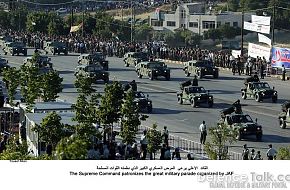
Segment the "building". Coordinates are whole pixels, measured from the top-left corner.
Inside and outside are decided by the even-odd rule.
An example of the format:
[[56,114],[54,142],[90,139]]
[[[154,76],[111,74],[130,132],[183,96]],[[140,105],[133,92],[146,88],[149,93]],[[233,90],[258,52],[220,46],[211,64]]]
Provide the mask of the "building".
[[[165,13],[157,9],[150,17],[150,26],[152,26],[154,30],[159,31],[167,31],[165,30],[173,31],[179,28],[187,29],[202,36],[205,31],[212,29],[216,29],[223,25],[228,25],[234,27],[242,27],[242,12],[237,12],[213,13],[209,12],[205,13],[205,3],[188,3],[186,4],[182,4],[178,5],[176,11],[172,13]],[[244,20],[250,22],[252,13],[244,13]]]

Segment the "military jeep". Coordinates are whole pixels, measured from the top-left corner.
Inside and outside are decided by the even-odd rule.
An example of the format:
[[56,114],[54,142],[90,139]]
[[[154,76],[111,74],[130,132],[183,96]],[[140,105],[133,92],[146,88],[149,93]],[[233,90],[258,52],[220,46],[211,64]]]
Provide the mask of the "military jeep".
[[195,75],[199,77],[197,78],[202,78],[207,75],[212,75],[214,79],[219,77],[219,69],[212,64],[214,63],[208,60],[193,60],[184,63],[184,67],[183,69],[185,73],[185,76],[189,77],[191,75]]
[[129,52],[124,55],[124,62],[126,67],[129,67],[129,65],[134,65],[135,67],[138,63],[142,62],[150,60],[149,59],[149,55],[147,53],[143,52]]
[[170,80],[170,70],[164,62],[156,61],[148,61],[146,62],[141,62],[136,65],[136,71],[139,78],[141,78],[144,76],[148,76],[150,80],[158,79],[157,78],[158,76],[162,76],[165,77],[166,80]]
[[60,55],[60,53],[63,53],[64,55],[68,55],[68,49],[65,44],[66,43],[61,42],[57,42],[47,41],[44,43],[44,50],[46,54],[50,53],[54,55],[56,54]]
[[[52,68],[53,67],[53,63],[51,63],[51,58],[47,57],[49,56],[40,55],[38,57],[37,55],[36,65],[37,63],[39,67],[48,67]],[[23,64],[32,64],[32,57],[27,57],[23,60]]]
[[4,46],[6,42],[7,43],[8,42],[12,42],[12,37],[10,36],[0,36],[0,46]]
[[279,121],[279,125],[281,129],[285,129],[288,126],[290,126],[290,102],[287,101],[283,103],[282,106],[282,111],[283,112],[279,113],[278,119]]
[[20,55],[18,54],[23,54],[25,57],[27,54],[27,49],[23,43],[21,42],[6,42],[4,45],[3,50],[5,55],[9,54],[8,53],[12,55],[13,57],[15,54]]
[[138,110],[142,112],[143,111],[147,111],[147,113],[152,113],[152,102],[149,98],[148,99],[149,95],[145,96],[143,92],[139,91],[135,91],[137,92],[134,92],[135,97],[134,100],[134,104],[137,106]]
[[209,91],[206,91],[203,87],[197,86],[186,86],[188,87],[184,87],[182,91],[178,92],[177,93],[177,100],[179,104],[182,104],[186,102],[190,103],[192,107],[196,107],[200,105],[201,104],[207,104],[209,108],[213,107],[214,102],[213,97],[213,96],[209,94]]
[[80,75],[91,78],[95,84],[97,81],[98,80],[102,80],[106,83],[110,82],[109,81],[109,73],[103,70],[102,66],[101,66],[97,64],[93,64],[89,65],[80,65],[76,67],[75,72],[75,76]]
[[78,63],[79,65],[83,64],[88,65],[93,64],[97,64],[97,63],[101,65],[105,71],[108,71],[108,62],[103,54],[104,53],[98,52],[97,52],[93,54],[81,54],[78,58]]
[[8,60],[1,58],[0,59],[0,73],[2,73],[5,68],[9,68],[10,66],[6,63],[8,63]]
[[238,114],[232,113],[234,114],[228,114],[221,118],[218,122],[218,124],[223,124],[235,130],[237,130],[237,140],[241,140],[246,138],[246,136],[255,135],[257,140],[261,141],[263,135],[262,126],[257,123],[257,120],[255,123],[249,115],[245,114]]
[[278,95],[276,90],[270,88],[269,84],[266,82],[248,82],[250,83],[245,83],[245,87],[243,88],[241,88],[242,96],[243,99],[247,99],[248,97],[252,97],[258,102],[264,101],[262,100],[271,98],[273,103],[276,103],[277,101]]

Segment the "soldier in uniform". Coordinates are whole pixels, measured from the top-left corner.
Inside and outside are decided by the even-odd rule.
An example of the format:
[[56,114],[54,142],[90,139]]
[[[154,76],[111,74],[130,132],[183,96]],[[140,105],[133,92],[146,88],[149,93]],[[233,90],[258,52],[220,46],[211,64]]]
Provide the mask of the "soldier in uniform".
[[195,75],[192,81],[192,86],[198,86],[198,80],[196,75]]

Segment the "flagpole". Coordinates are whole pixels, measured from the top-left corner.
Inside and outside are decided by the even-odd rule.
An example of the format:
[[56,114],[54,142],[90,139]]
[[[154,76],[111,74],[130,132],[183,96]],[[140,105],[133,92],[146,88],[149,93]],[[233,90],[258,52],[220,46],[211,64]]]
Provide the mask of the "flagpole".
[[84,0],[82,0],[82,37],[84,37]]

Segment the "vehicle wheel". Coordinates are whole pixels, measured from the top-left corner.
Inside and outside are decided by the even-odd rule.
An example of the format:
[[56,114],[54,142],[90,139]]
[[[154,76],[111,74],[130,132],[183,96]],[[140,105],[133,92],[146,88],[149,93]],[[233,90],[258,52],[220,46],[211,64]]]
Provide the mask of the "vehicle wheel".
[[149,75],[150,80],[154,80],[154,76],[152,73],[150,74]]
[[202,77],[202,72],[198,72],[200,73],[197,73],[198,79],[202,79],[203,75]]
[[188,77],[190,76],[190,74],[186,68],[185,70],[185,76]]
[[14,53],[11,53],[12,56],[14,56]]
[[7,52],[4,52],[4,55],[7,55]]
[[129,65],[126,61],[125,63],[125,67],[129,67]]
[[272,98],[272,102],[275,103],[277,102],[277,97],[275,96],[273,97]]
[[247,97],[246,93],[244,92],[242,92],[242,99],[246,99]]
[[60,52],[58,52],[58,55],[60,55]]
[[53,50],[52,54],[55,55],[55,52]]
[[213,76],[213,78],[218,78],[219,77],[219,73],[217,72],[215,72]]
[[166,80],[169,81],[170,79],[170,74],[167,74],[166,76]]
[[148,107],[147,108],[147,113],[152,113],[152,107],[150,106]]
[[181,97],[179,95],[177,98],[179,104],[183,104],[183,101]]
[[25,51],[24,56],[27,56],[27,52],[26,53]]
[[19,53],[17,53],[17,56],[19,56]]
[[211,108],[213,107],[214,102],[213,101],[209,101],[208,103],[208,107]]
[[68,52],[64,52],[66,53],[63,55],[67,56],[68,54]]
[[45,54],[48,54],[47,50],[46,52],[45,50]]
[[142,78],[142,76],[138,71],[138,78]]
[[256,139],[257,141],[261,141],[262,139],[262,134],[260,133],[258,134],[256,134]]
[[261,101],[260,95],[257,93],[256,92],[255,99],[258,103],[259,102]]
[[193,99],[191,101],[191,105],[193,108],[197,106],[197,102]]
[[109,78],[106,78],[105,80],[104,78],[104,82],[105,84],[109,83]]
[[286,127],[286,123],[284,119],[282,118],[280,118],[279,123],[281,129],[285,129]]

